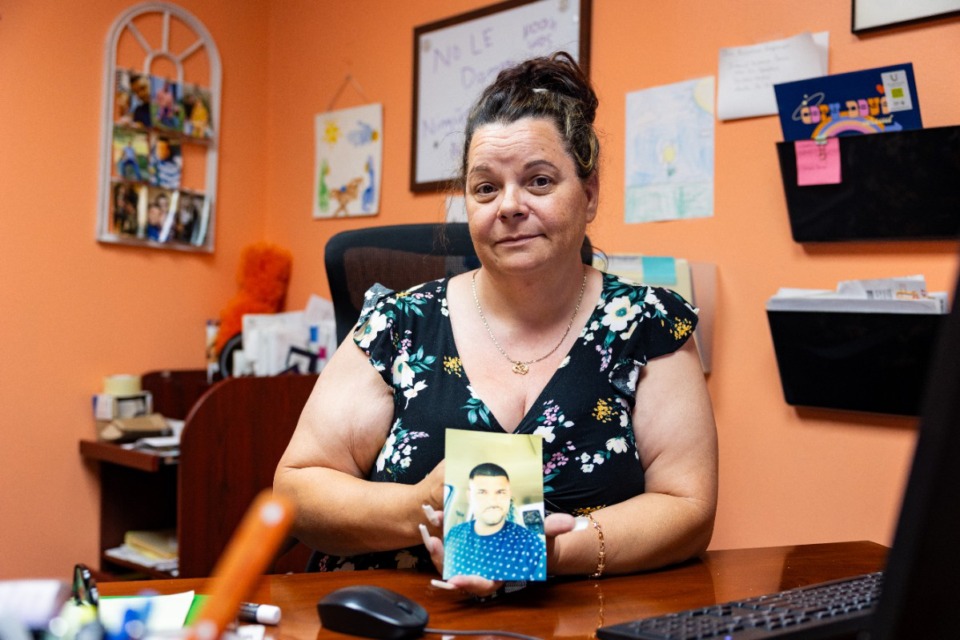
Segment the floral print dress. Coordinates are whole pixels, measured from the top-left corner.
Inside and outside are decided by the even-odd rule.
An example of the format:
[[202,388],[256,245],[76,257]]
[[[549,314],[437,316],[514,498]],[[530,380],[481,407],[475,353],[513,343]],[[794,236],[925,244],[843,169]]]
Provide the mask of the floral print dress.
[[[627,499],[644,491],[644,474],[634,440],[632,416],[640,370],[650,359],[676,351],[691,335],[698,321],[695,309],[671,289],[639,285],[604,272],[602,290],[593,312],[576,342],[514,433],[542,435],[544,496],[547,511],[580,515]],[[453,428],[501,433],[505,432],[482,399],[475,395],[464,372],[454,339],[447,306],[447,279],[440,279],[397,293],[376,285],[369,290],[353,339],[394,392],[395,413],[387,439],[369,475],[369,480],[413,484],[423,479],[444,457],[444,429]],[[434,569],[423,545],[414,548],[349,557],[322,556],[319,569],[413,568]]]

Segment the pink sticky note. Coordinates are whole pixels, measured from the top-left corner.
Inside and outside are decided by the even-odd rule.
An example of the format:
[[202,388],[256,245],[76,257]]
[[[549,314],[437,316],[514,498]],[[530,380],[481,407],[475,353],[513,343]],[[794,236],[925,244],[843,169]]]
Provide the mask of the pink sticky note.
[[795,141],[795,148],[797,168],[797,186],[804,186],[830,184],[839,184],[841,180],[841,170],[839,140],[835,138],[828,138],[823,144],[813,140]]

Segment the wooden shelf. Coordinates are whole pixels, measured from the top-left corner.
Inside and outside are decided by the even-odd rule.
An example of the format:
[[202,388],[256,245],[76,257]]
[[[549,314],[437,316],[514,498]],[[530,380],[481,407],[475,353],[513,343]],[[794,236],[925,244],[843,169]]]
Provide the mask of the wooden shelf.
[[178,458],[174,456],[159,455],[137,450],[129,449],[113,443],[88,440],[80,440],[80,454],[86,459],[119,465],[147,472],[157,472],[163,466],[177,464]]
[[134,579],[168,579],[178,577],[172,573],[165,571],[161,571],[132,562],[112,557],[102,553],[101,558],[101,575],[105,575],[115,579],[119,578]]

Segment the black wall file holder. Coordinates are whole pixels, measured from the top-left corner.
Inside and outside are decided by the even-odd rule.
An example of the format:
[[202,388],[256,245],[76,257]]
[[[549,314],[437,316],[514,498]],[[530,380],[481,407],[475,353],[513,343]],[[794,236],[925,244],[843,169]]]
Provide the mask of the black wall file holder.
[[911,416],[919,415],[926,374],[940,326],[946,315],[768,310],[767,314],[786,403],[792,405]]
[[867,240],[915,240],[956,239],[960,233],[960,125],[916,130],[840,137],[841,184],[798,186],[796,158],[793,142],[778,142],[777,149],[793,239],[797,242],[825,242]]

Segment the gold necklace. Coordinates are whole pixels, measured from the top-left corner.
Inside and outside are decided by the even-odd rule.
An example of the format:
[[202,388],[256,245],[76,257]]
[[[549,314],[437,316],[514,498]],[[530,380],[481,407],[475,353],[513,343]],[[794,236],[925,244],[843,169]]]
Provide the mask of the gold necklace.
[[514,360],[503,349],[494,335],[483,313],[477,292],[476,280],[479,269],[473,273],[471,286],[474,299],[479,316],[489,336],[500,354],[513,365],[512,372],[519,375],[526,375],[529,370],[529,365],[537,363],[547,358],[556,352],[566,338],[576,318],[582,303],[588,273],[584,267],[581,287],[575,309],[559,342],[546,354],[538,358],[527,361]]

